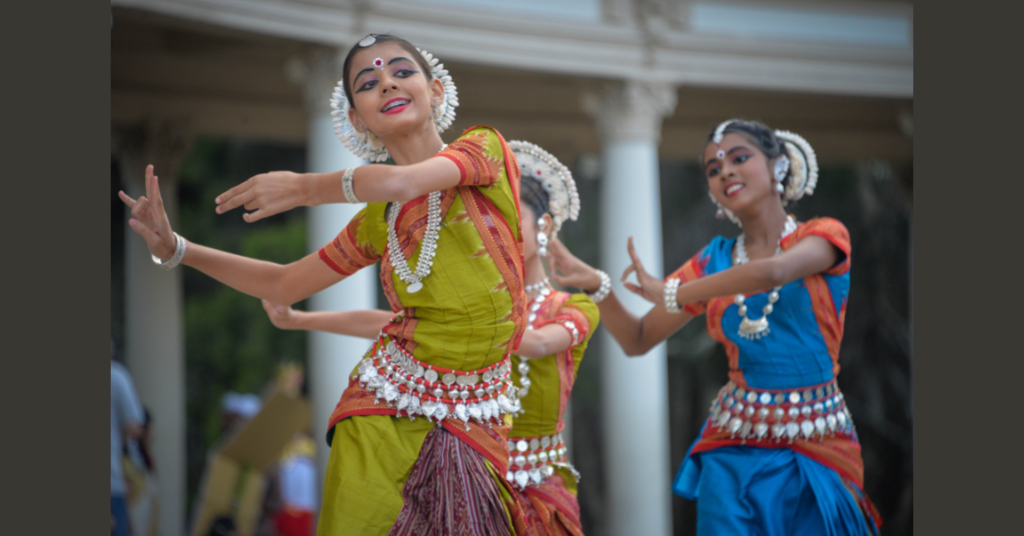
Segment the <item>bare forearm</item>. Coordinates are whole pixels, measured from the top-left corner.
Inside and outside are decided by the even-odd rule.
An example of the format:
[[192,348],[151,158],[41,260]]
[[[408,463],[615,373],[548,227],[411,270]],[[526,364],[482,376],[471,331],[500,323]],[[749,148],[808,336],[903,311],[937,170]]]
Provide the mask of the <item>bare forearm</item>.
[[374,339],[393,316],[391,312],[379,310],[365,310],[363,311],[312,312],[295,311],[295,325],[290,329],[298,329],[310,331],[320,331],[370,339]]
[[315,254],[287,266],[237,255],[189,242],[185,256],[182,262],[243,293],[284,305],[291,305],[343,278],[325,272],[330,270],[325,267],[319,273],[311,274],[309,269],[314,261],[320,263],[319,259],[311,259]]
[[662,305],[656,305],[643,316],[639,318],[625,307],[613,291],[605,300],[598,304],[601,314],[602,323],[628,356],[632,357],[644,355],[654,347],[661,343],[691,320],[694,316],[685,310],[675,314],[668,313]]
[[[363,202],[406,202],[431,192],[457,186],[461,177],[460,170],[453,162],[445,158],[430,158],[425,161],[410,165],[402,166],[378,164],[363,165],[354,170],[353,179],[353,189],[358,199]],[[307,174],[309,197],[308,204],[312,206],[329,203],[347,203],[342,182],[344,170],[327,173],[315,173]]]
[[512,352],[526,359],[535,359],[545,357],[568,349],[572,343],[572,337],[564,326],[554,323],[535,330],[527,330],[524,334],[519,347]]
[[770,259],[752,262],[738,266],[701,278],[680,285],[677,291],[677,300],[679,304],[683,304],[742,293],[747,293],[765,290],[785,283],[783,271],[776,266]]

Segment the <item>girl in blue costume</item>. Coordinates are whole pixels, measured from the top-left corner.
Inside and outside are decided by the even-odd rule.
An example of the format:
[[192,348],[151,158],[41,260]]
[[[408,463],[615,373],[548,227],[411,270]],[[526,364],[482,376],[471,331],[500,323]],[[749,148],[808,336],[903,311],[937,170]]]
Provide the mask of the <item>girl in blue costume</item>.
[[730,120],[719,125],[710,135],[702,160],[712,198],[720,212],[742,227],[743,233],[733,240],[718,236],[686,263],[662,281],[646,272],[630,241],[628,247],[633,262],[622,278],[636,271],[638,284],[626,282],[624,286],[656,305],[642,319],[632,315],[611,292],[608,275],[581,262],[557,242],[552,244],[552,276],[560,285],[573,286],[608,296],[598,303],[604,324],[629,356],[643,355],[699,314],[706,314],[709,335],[724,345],[730,364],[729,380],[712,404],[711,413],[677,474],[672,491],[697,503],[697,534],[850,535],[877,534],[881,521],[863,491],[863,466],[856,431],[837,384],[838,356],[849,289],[850,243],[847,229],[834,218],[818,218],[800,223],[785,212],[785,205],[813,192],[818,177],[814,149],[799,135],[770,129],[757,121]]

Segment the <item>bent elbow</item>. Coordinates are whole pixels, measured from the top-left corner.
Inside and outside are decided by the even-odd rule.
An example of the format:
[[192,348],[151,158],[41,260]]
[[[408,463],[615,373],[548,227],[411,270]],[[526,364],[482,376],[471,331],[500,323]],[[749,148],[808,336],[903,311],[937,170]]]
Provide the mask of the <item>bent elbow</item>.
[[651,348],[651,346],[639,343],[633,344],[627,347],[623,347],[624,352],[626,356],[631,358],[638,357],[645,355]]

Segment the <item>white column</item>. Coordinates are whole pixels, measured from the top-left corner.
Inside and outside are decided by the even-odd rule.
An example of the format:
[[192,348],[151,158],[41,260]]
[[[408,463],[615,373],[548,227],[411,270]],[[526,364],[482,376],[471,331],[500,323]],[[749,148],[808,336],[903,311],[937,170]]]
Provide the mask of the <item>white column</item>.
[[[318,53],[290,64],[289,71],[294,80],[304,85],[309,117],[307,148],[307,171],[312,172],[335,171],[366,163],[350,152],[334,134],[329,104],[330,95],[341,76],[341,68],[345,52],[332,51]],[[348,383],[348,377],[370,345],[370,340],[311,331],[308,336],[309,389],[312,408],[313,427],[319,473],[319,486],[323,485],[329,454],[325,438],[329,418]],[[375,267],[368,267],[341,282],[311,297],[308,310],[331,311],[377,308],[377,289],[380,285]],[[308,250],[313,252],[334,239],[364,205],[334,204],[315,207],[308,210]]]
[[[141,401],[152,416],[151,442],[154,461],[159,472],[158,487],[160,506],[158,533],[162,536],[180,536],[186,533],[186,396],[182,269],[164,271],[154,265],[144,240],[135,233],[128,231],[125,245],[125,362],[132,375]],[[134,198],[145,194],[144,175],[146,164],[153,163],[161,184],[161,191],[172,226],[177,222],[176,174],[187,145],[188,133],[178,125],[166,122],[152,122],[139,129],[115,133],[113,146],[119,159],[126,192]],[[130,213],[125,209],[125,226]]]
[[[672,530],[670,486],[673,472],[670,462],[666,351],[664,342],[641,357],[629,359],[606,330],[602,330],[604,353],[602,360],[605,477],[608,536],[668,536]],[[648,270],[660,277],[662,269],[662,242],[659,185],[658,147],[662,118],[674,110],[676,94],[671,86],[630,81],[584,96],[584,108],[596,118],[603,142],[603,166],[601,190],[601,267],[611,277],[617,297],[636,315],[643,315],[652,305],[622,287],[619,277],[630,263],[626,239],[633,237],[635,247]]]

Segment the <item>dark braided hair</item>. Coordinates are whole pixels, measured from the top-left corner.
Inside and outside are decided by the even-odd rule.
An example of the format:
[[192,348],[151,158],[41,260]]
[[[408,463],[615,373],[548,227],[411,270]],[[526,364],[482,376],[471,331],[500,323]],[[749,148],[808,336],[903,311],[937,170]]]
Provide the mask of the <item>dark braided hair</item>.
[[[766,159],[770,161],[783,153],[792,161],[794,157],[787,149],[771,128],[759,121],[738,119],[730,122],[723,130],[723,134],[734,132],[742,134],[752,141],[757,148],[765,155]],[[783,186],[788,186],[791,172],[788,168],[782,182]],[[712,130],[708,137],[706,144],[713,142],[715,130]]]
[[346,97],[350,106],[354,108],[351,83],[349,80],[349,76],[353,55],[363,49],[380,43],[389,42],[393,42],[400,46],[408,52],[413,60],[417,62],[428,82],[432,80],[433,76],[431,68],[422,54],[418,51],[416,47],[409,42],[396,36],[388,34],[368,34],[367,38],[371,36],[375,38],[375,42],[366,47],[360,46],[358,42],[351,48],[346,57],[343,64],[343,79]]
[[521,178],[520,198],[522,203],[529,207],[536,217],[541,217],[545,214],[548,214],[550,209],[550,196],[540,181],[528,175],[523,175]]

